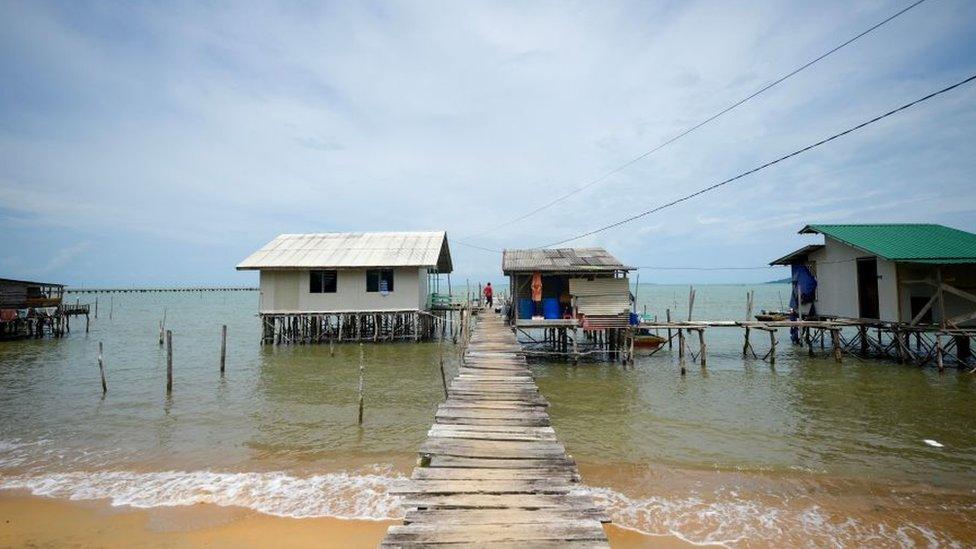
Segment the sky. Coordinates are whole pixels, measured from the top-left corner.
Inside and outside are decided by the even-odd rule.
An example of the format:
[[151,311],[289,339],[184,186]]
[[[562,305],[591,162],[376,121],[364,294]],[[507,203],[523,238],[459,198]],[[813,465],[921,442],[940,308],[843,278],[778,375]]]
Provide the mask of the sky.
[[[485,231],[600,177],[903,8],[909,1],[765,2],[157,2],[0,2],[0,277],[41,279],[81,286],[255,285],[258,275],[234,270],[237,263],[280,233],[389,230],[447,230],[457,279],[502,281],[500,254],[461,245],[460,240],[491,249],[534,247],[579,234],[718,182],[976,73],[976,3],[966,0],[931,0],[720,118],[555,206],[495,230]],[[661,212],[567,245],[605,247],[627,264],[641,267],[641,283],[763,282],[788,275],[763,265],[817,238],[796,233],[807,223],[934,222],[976,232],[976,84],[970,84],[798,157]]]

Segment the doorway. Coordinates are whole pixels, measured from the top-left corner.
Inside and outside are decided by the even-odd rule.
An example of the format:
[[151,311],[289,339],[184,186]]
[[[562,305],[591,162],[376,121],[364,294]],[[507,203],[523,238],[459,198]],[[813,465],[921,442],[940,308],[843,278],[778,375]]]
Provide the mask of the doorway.
[[875,257],[857,259],[857,285],[858,291],[859,313],[860,318],[873,319],[879,319],[879,299],[878,280],[877,261]]

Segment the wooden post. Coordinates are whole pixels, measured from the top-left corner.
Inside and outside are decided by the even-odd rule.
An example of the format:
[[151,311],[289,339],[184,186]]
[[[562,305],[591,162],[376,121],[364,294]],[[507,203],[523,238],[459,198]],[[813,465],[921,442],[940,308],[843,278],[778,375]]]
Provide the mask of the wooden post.
[[167,394],[171,394],[173,383],[173,360],[172,337],[172,331],[167,330],[165,334],[166,336],[167,358],[167,383],[166,388]]
[[95,304],[95,308],[94,315],[97,320],[98,317],[98,298],[96,294]]
[[445,399],[446,401],[448,398],[448,389],[446,380],[446,376],[444,366],[444,358],[443,339],[438,343],[439,353],[439,364],[440,372]]
[[695,298],[696,292],[693,286],[691,286],[689,292],[688,318],[689,323],[692,319],[692,315]]
[[667,339],[669,351],[673,348],[672,341],[672,332],[670,327],[671,319],[671,313],[669,307],[666,311],[666,320],[668,325],[667,332]]
[[943,355],[943,351],[941,341],[941,334],[937,333],[936,336],[936,347],[935,351],[938,370],[940,372],[944,371]]
[[684,330],[680,328],[678,329],[679,347],[679,358],[680,372],[683,377],[686,374],[685,361],[685,343]]
[[773,365],[775,364],[776,354],[776,345],[775,330],[769,330],[770,340],[770,364]]
[[220,371],[222,375],[225,371],[226,351],[227,327],[224,323],[221,330],[221,338],[220,361]]
[[700,346],[700,364],[703,369],[706,365],[706,359],[707,351],[705,339],[704,334],[704,329],[699,329],[698,334]]
[[360,343],[360,354],[359,377],[359,386],[358,409],[358,425],[362,426],[363,422],[364,394],[364,372],[365,350],[363,343]]
[[834,358],[837,363],[842,363],[842,351],[840,339],[840,329],[830,329],[832,341]]
[[113,318],[114,308],[114,295],[110,297],[110,320]]
[[107,394],[107,385],[104,371],[103,356],[103,346],[101,340],[98,345],[98,356],[97,360],[100,372],[102,389],[103,389],[103,395]]
[[[746,314],[745,321],[749,322],[752,316],[753,300],[753,292],[748,290],[747,295]],[[744,328],[744,335],[743,356],[746,356],[751,346],[750,341],[750,329],[748,325]]]
[[88,333],[89,333],[89,321],[90,323],[89,314],[87,313],[85,314],[86,320],[86,327],[85,332]]
[[335,353],[335,347],[334,338],[330,333],[329,343],[329,347],[330,357],[334,357]]

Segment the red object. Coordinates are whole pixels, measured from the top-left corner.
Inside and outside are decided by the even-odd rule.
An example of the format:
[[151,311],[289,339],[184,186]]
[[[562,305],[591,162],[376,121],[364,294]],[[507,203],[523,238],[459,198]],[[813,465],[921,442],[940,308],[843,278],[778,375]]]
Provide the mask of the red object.
[[484,296],[487,298],[491,298],[493,295],[493,288],[489,285],[487,285],[483,290]]

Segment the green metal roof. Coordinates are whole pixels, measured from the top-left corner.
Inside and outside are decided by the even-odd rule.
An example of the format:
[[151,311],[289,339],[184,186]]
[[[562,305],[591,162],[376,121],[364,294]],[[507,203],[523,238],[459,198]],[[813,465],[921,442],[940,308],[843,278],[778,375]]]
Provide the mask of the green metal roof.
[[976,263],[976,234],[936,224],[814,224],[802,228],[801,234],[818,233],[889,260],[896,261],[935,264],[966,263]]

